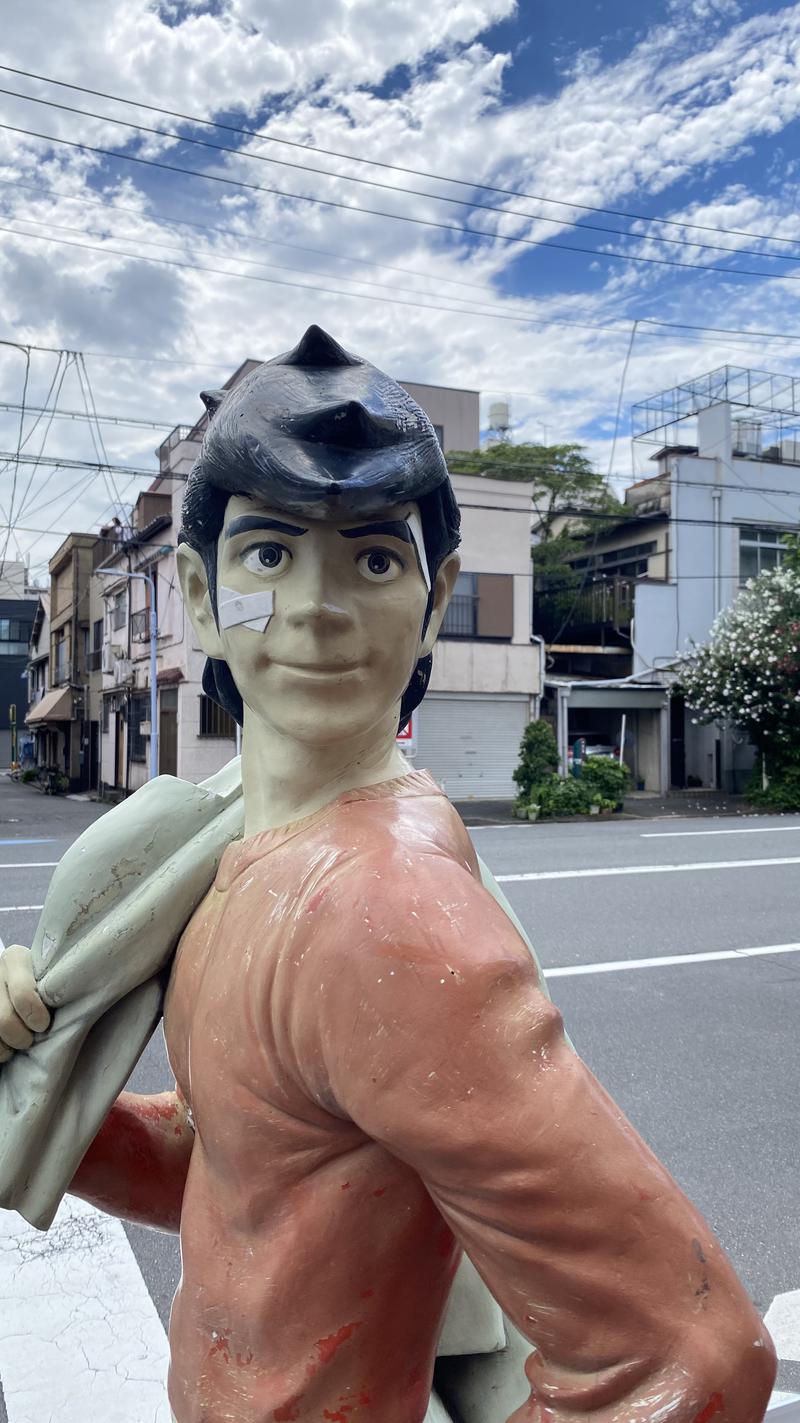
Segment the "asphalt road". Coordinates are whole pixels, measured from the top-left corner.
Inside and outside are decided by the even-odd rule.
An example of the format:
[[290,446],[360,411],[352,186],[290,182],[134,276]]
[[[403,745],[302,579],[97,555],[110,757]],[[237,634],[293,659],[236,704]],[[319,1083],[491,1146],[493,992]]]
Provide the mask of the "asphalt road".
[[[472,836],[534,941],[573,1041],[588,1063],[716,1229],[762,1314],[778,1294],[800,1289],[800,1095],[797,1091],[800,1002],[800,817],[666,820],[475,828]],[[45,797],[0,777],[0,936],[7,942],[30,942],[41,905],[54,862],[81,830],[104,811],[94,804]],[[166,1319],[179,1268],[177,1246],[165,1236],[125,1227],[160,1318]],[[161,1037],[152,1041],[131,1082],[137,1090],[152,1091],[171,1085]],[[800,1391],[800,1330],[793,1360],[782,1362],[778,1387]]]

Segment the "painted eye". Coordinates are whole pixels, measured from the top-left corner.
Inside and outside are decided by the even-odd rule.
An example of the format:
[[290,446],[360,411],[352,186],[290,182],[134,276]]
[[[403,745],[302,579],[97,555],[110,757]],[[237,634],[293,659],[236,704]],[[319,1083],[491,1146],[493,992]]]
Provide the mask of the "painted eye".
[[242,561],[245,567],[255,573],[262,573],[275,574],[285,571],[292,557],[290,550],[283,544],[273,541],[269,541],[253,546],[244,553]]
[[361,553],[357,561],[358,568],[363,577],[372,582],[388,583],[398,578],[403,571],[405,566],[399,556],[384,548],[372,548]]

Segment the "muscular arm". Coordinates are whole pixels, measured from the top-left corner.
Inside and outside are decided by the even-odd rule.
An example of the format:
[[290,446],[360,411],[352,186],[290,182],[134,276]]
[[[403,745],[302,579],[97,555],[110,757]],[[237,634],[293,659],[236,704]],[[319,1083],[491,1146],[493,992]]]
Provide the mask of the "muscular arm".
[[445,861],[421,857],[389,878],[406,923],[379,920],[371,900],[372,945],[332,982],[326,1005],[323,1050],[335,1101],[369,1135],[414,1168],[505,1312],[534,1347],[526,1366],[532,1398],[509,1423],[643,1423],[657,1416],[673,1423],[760,1423],[776,1371],[772,1347],[755,1310],[709,1227],[566,1042],[559,1014],[542,993],[531,960],[505,916],[464,871]]
[[132,1222],[171,1232],[179,1231],[183,1195],[194,1137],[182,1096],[175,1091],[145,1097],[124,1091],[116,1101],[70,1185],[70,1191],[106,1212]]

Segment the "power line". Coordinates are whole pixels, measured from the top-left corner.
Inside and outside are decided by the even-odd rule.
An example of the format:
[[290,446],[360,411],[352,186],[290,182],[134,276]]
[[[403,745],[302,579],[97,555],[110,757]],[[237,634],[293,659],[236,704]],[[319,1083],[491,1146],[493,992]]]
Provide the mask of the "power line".
[[487,232],[453,223],[447,223],[400,213],[354,205],[350,203],[317,197],[215,174],[201,172],[181,166],[42,133],[6,123],[0,123],[0,129],[42,140],[48,143],[97,154],[127,163],[133,163],[249,191],[262,192],[294,201],[332,208],[349,213],[381,217],[491,242],[504,242],[548,251],[569,251],[607,260],[706,271],[729,277],[755,277],[764,279],[800,281],[800,274],[776,273],[738,267],[723,268],[709,263],[681,262],[672,259],[622,253],[495,232]]
[[[432,306],[429,308],[455,313],[490,316],[496,316],[500,319],[524,322],[531,325],[548,326],[552,325],[609,332],[615,334],[620,334],[620,328],[574,322],[549,321],[545,318],[537,318],[522,312],[517,313],[514,309],[502,309],[487,300],[479,304],[488,307],[488,311],[480,312],[466,306],[441,308]],[[163,250],[178,251],[183,252],[187,250],[174,243],[164,243],[142,238],[132,234],[126,236],[82,227],[75,228],[62,224],[40,221],[15,213],[12,219],[32,226],[45,228],[48,234],[54,230],[89,236],[97,236],[118,242],[135,241],[138,246],[148,246]],[[315,277],[326,280],[326,275],[309,269],[298,268],[282,264],[264,263],[235,254],[223,253],[225,259],[270,270],[284,270],[294,272],[304,276]],[[367,286],[383,292],[390,290],[403,292],[412,297],[428,295],[426,293],[419,293],[413,288],[391,287],[387,288],[386,284],[370,282],[361,278],[339,277],[334,278]],[[5,230],[20,236],[32,236],[36,238],[39,234],[32,234],[14,228]],[[465,302],[467,298],[445,293],[447,300]],[[120,253],[113,248],[106,249],[115,255],[130,256],[128,252]],[[748,343],[747,350],[762,343]],[[356,293],[341,292],[340,295],[360,295]],[[247,275],[230,272],[226,275]],[[732,349],[731,343],[727,343],[727,348]],[[60,240],[52,237],[53,242]],[[711,344],[720,344],[714,340]],[[211,248],[211,256],[215,255]]]
[[211,143],[195,137],[136,123],[72,106],[39,96],[35,96],[0,87],[0,94],[151,135],[225,154],[288,168],[301,172],[457,206],[504,216],[521,218],[530,222],[544,222],[560,228],[567,227],[619,237],[742,255],[764,256],[772,260],[799,262],[800,254],[765,253],[752,249],[708,243],[695,239],[645,234],[562,217],[554,218],[464,198],[459,198],[354,175],[345,174],[224,145]]
[[[463,287],[475,291],[487,290],[484,285],[444,276],[438,273],[428,273],[318,248],[266,238],[233,229],[170,216],[156,211],[144,212],[139,208],[98,200],[89,199],[81,195],[68,194],[44,185],[19,182],[15,180],[0,179],[0,185],[45,194],[82,205],[133,215],[144,221],[186,227],[216,235],[227,236],[259,246],[282,247],[288,250],[319,256],[416,278],[426,281]],[[304,268],[289,267],[285,269],[303,272]]]
[[[101,414],[97,417],[102,424],[118,426],[142,428],[157,431],[174,429],[174,422],[159,422],[121,415]],[[28,414],[51,414],[54,418],[84,421],[95,418],[84,411],[56,409],[51,412],[45,407],[27,405]],[[0,411],[16,412],[21,409],[21,405],[0,400]]]
[[[497,194],[601,215],[621,217],[626,220],[665,225],[691,230],[719,233],[751,239],[800,246],[800,240],[656,216],[651,216],[544,196],[459,178],[328,149],[316,145],[274,136],[263,132],[176,111],[159,106],[37,74],[7,65],[0,65],[0,70],[63,88],[135,107],[193,124],[298,149],[407,175]],[[98,115],[104,121],[119,122],[104,115]],[[193,141],[185,136],[177,135],[180,141]],[[347,175],[334,174],[329,176],[343,177]],[[46,104],[54,101],[36,100]],[[31,99],[28,94],[18,96]]]

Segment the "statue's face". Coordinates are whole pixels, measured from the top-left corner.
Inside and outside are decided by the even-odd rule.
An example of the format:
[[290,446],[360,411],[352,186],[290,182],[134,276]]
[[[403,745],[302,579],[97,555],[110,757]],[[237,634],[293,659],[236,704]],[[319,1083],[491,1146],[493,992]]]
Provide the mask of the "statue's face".
[[254,716],[290,737],[317,744],[363,734],[397,707],[423,649],[422,631],[428,597],[424,558],[417,506],[411,503],[389,508],[368,521],[301,518],[269,507],[253,499],[237,496],[230,498],[218,543],[217,598],[220,647],[248,712]]

